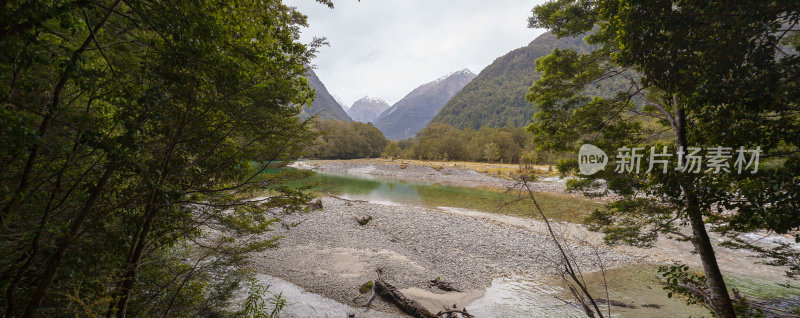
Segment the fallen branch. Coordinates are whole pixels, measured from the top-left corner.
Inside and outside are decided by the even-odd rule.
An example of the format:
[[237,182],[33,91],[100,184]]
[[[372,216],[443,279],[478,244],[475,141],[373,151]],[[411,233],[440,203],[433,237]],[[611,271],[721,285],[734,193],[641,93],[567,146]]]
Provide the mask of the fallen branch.
[[374,299],[376,295],[375,286],[376,284],[373,282],[371,290],[371,293],[367,301],[364,306],[365,307],[369,307],[370,304]]
[[334,195],[329,192],[326,192],[328,196],[336,199],[352,203],[352,202],[363,203],[368,203],[368,201],[360,200],[352,200],[339,197]]
[[554,231],[548,219],[541,208],[532,191],[525,177],[523,176],[521,182],[529,197],[534,204],[536,210],[542,218],[550,236],[557,248],[562,258],[563,269],[560,274],[564,282],[569,288],[574,297],[580,304],[583,310],[587,316],[593,318],[596,316],[603,318],[604,316],[596,301],[585,285],[582,274],[577,264],[573,264],[570,256],[562,245]]
[[420,304],[414,300],[406,297],[395,287],[383,280],[381,269],[377,269],[378,278],[374,283],[375,291],[386,300],[393,303],[404,312],[412,316],[420,318],[434,318],[439,317],[429,311]]
[[603,298],[600,298],[596,299],[598,303],[603,304],[607,304],[611,306],[613,306],[625,308],[629,308],[633,309],[637,308],[636,306],[632,304],[628,304],[620,301],[614,300],[608,300]]

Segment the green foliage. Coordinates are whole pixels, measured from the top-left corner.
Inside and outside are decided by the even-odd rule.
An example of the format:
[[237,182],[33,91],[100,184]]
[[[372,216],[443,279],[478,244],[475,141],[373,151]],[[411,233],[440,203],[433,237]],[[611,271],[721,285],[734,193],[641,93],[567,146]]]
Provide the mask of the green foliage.
[[398,143],[400,157],[410,159],[453,161],[470,161],[510,163],[539,164],[556,161],[559,155],[548,151],[539,152],[535,150],[524,128],[507,127],[499,128],[484,127],[477,131],[469,129],[460,130],[446,124],[432,123],[427,127],[419,132],[416,138]]
[[[796,187],[800,170],[800,119],[797,112],[800,89],[796,81],[800,64],[795,37],[800,10],[784,1],[644,1],[607,1],[555,0],[534,8],[530,26],[548,28],[560,36],[578,36],[589,33],[585,40],[598,48],[588,53],[570,49],[558,50],[536,61],[536,70],[543,74],[531,88],[527,97],[539,111],[529,129],[535,136],[534,143],[547,149],[575,151],[583,143],[594,144],[609,154],[616,154],[619,147],[667,148],[669,153],[676,154],[678,147],[732,146],[735,161],[737,147],[762,150],[761,158],[768,158],[756,173],[732,171],[684,173],[675,170],[675,156],[667,172],[616,173],[609,168],[571,185],[587,189],[606,188],[621,196],[621,200],[592,215],[590,221],[612,241],[647,246],[660,232],[692,239],[705,265],[707,285],[716,303],[708,304],[717,315],[730,317],[733,312],[704,224],[711,223],[711,229],[731,236],[743,231],[770,230],[779,233],[795,233],[800,226],[800,188]],[[592,92],[593,85],[618,77],[626,88],[605,96]],[[687,237],[675,230],[680,225],[690,225],[695,235]],[[772,254],[776,264],[793,263]]]
[[688,266],[680,263],[676,263],[672,265],[663,265],[658,267],[658,273],[666,280],[664,289],[668,291],[668,297],[671,298],[676,294],[687,296],[687,304],[701,304],[705,303],[704,299],[699,294],[690,291],[695,288],[702,288],[705,283],[705,276],[696,273],[690,270]]
[[565,177],[569,174],[571,174],[578,170],[578,163],[577,159],[571,158],[570,158],[568,159],[561,160],[557,163],[556,168],[559,173],[561,177]]
[[[305,16],[277,0],[235,2],[203,0],[199,1],[29,1],[4,4],[0,21],[0,194],[1,223],[0,234],[0,288],[5,296],[0,301],[4,316],[88,316],[113,315],[162,316],[204,316],[227,312],[227,302],[247,274],[233,269],[246,263],[245,255],[276,245],[276,238],[269,238],[268,231],[283,213],[302,211],[309,195],[282,185],[303,175],[292,172],[270,175],[261,173],[276,162],[289,163],[313,138],[307,122],[299,119],[300,108],[315,97],[303,76],[319,41],[306,45],[299,42],[299,28],[307,23]],[[264,197],[259,201],[247,201],[254,196]]]
[[281,310],[285,307],[286,301],[282,296],[282,294],[276,294],[269,292],[269,286],[263,286],[254,280],[250,280],[248,288],[249,290],[248,295],[243,303],[242,310],[235,315],[236,317],[249,318],[278,318]]
[[[699,304],[708,307],[709,300],[705,299],[707,296],[706,287],[706,279],[704,275],[692,271],[688,266],[680,263],[675,263],[671,265],[665,265],[659,266],[657,271],[664,279],[664,288],[668,293],[669,298],[680,295],[686,300],[687,304]],[[764,310],[755,306],[752,306],[747,299],[739,294],[738,289],[733,288],[736,295],[733,304],[737,317],[756,318],[766,317]]]
[[394,159],[398,157],[400,154],[401,150],[396,141],[388,141],[388,142],[381,155],[381,157],[390,159]]
[[372,123],[350,122],[335,120],[316,120],[313,125],[314,129],[322,134],[314,144],[307,149],[309,157],[321,159],[341,159],[372,158],[381,156],[389,143],[381,131],[374,127]]
[[589,229],[596,231],[602,230],[605,234],[605,241],[610,244],[621,243],[639,247],[653,247],[653,244],[658,237],[658,233],[670,233],[675,234],[679,232],[672,216],[672,207],[655,201],[641,198],[626,200],[621,200],[610,203],[606,209],[596,210],[586,220]]
[[373,281],[369,281],[365,283],[359,288],[359,292],[363,294],[367,293],[371,291],[374,285],[374,283]]
[[[703,211],[719,224],[720,231],[749,231],[768,228],[783,234],[798,227],[800,220],[792,211],[799,211],[794,200],[799,194],[793,185],[798,167],[797,115],[787,111],[796,107],[797,86],[785,80],[796,74],[797,56],[779,56],[775,48],[780,40],[776,33],[766,32],[781,27],[770,14],[748,16],[714,25],[715,15],[688,16],[690,23],[678,33],[650,32],[683,23],[676,18],[652,19],[647,13],[675,9],[668,3],[631,8],[611,2],[555,1],[534,10],[532,24],[551,28],[560,35],[577,35],[590,31],[596,22],[601,27],[586,40],[602,47],[587,54],[571,50],[555,50],[551,55],[536,60],[537,69],[545,75],[531,87],[528,99],[537,104],[536,122],[529,127],[538,145],[550,149],[575,149],[584,142],[593,143],[613,155],[620,146],[662,147],[670,135],[657,134],[659,130],[675,130],[677,106],[685,109],[687,142],[691,146],[731,145],[752,149],[758,146],[767,153],[761,156],[775,158],[763,164],[759,173],[698,174],[690,177],[674,172],[633,175],[604,171],[589,178],[607,180],[610,189],[630,197],[644,193],[672,208],[663,211],[670,214],[684,209],[680,184],[689,181],[709,189],[701,198]],[[594,96],[584,88],[599,80],[615,76],[627,77],[630,88],[609,99]],[[561,23],[559,16],[596,9],[590,16],[598,19],[593,23]],[[754,7],[736,6],[737,12],[777,12],[782,10],[779,4],[760,4]],[[710,209],[715,204],[739,212],[723,217]],[[771,44],[770,50],[742,39],[759,38]],[[682,46],[704,51],[704,55],[677,53]],[[642,77],[625,76],[625,70],[636,66]],[[652,209],[653,205],[635,205],[642,213]],[[736,69],[737,62],[749,64],[748,68]],[[724,46],[718,43],[720,36],[730,40]],[[674,154],[677,150],[671,140],[668,151]],[[658,54],[650,49],[675,50]],[[665,72],[666,65],[681,71]],[[698,32],[686,36],[690,26]],[[627,215],[626,208],[615,212]],[[638,100],[647,106],[638,105],[631,100]],[[575,171],[576,165],[564,168]],[[662,43],[675,43],[674,47]]]

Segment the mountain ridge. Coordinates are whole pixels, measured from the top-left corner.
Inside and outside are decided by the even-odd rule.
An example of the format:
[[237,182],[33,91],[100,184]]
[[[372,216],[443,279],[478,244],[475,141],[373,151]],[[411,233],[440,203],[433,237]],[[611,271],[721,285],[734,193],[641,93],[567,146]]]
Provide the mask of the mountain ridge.
[[582,37],[569,37],[559,38],[547,31],[532,41],[528,45],[511,51],[499,57],[486,67],[468,84],[450,99],[447,103],[437,114],[432,121],[451,125],[460,129],[470,128],[475,129],[485,126],[498,128],[510,125],[518,127],[531,123],[532,117],[535,112],[534,107],[525,98],[530,86],[539,78],[539,74],[535,71],[535,59],[550,54],[554,48],[572,48],[583,53],[591,51],[593,47],[585,43]]
[[372,122],[376,120],[381,113],[390,107],[386,101],[380,98],[368,96],[366,96],[354,102],[352,106],[345,112],[355,121],[362,122]]
[[330,93],[322,82],[318,77],[313,70],[309,69],[306,75],[307,80],[310,87],[315,90],[316,96],[312,103],[310,108],[304,106],[300,115],[303,118],[307,118],[313,115],[317,115],[323,119],[333,119],[351,122],[353,121],[347,114],[342,107]]
[[397,140],[412,137],[419,131],[424,128],[446,103],[459,91],[473,79],[477,76],[466,68],[451,73],[419,86],[393,105],[384,111],[374,122],[375,126],[381,130],[388,139]]

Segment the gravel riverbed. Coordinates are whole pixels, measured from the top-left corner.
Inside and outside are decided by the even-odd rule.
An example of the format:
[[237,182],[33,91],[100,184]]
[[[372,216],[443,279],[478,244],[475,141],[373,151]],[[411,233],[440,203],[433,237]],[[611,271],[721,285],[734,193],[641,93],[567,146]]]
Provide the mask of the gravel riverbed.
[[[294,228],[279,227],[272,234],[284,236],[279,247],[253,256],[255,269],[260,272],[287,280],[310,291],[355,307],[367,300],[358,290],[363,283],[376,278],[375,268],[382,268],[387,281],[402,289],[415,288],[420,298],[434,298],[443,292],[428,287],[428,281],[440,277],[462,291],[463,301],[470,301],[480,296],[481,291],[490,285],[493,278],[520,274],[528,276],[543,276],[554,272],[558,260],[556,247],[542,229],[511,224],[474,214],[454,213],[436,209],[387,205],[364,202],[351,202],[333,198],[322,198],[323,210],[284,217],[284,224],[301,223]],[[637,262],[645,257],[619,253],[599,245],[591,247],[586,244],[568,243],[569,247],[577,259],[586,260],[580,267],[587,272],[599,270],[593,260],[600,254],[607,269]],[[373,308],[391,312],[395,311],[392,306],[379,301]],[[372,216],[371,222],[361,226],[355,219]],[[475,297],[467,297],[471,292]]]

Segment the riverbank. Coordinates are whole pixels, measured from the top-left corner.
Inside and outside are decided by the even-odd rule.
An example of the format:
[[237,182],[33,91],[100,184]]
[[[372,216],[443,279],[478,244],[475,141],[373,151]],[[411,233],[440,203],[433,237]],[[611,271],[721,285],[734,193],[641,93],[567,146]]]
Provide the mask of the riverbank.
[[[481,214],[471,214],[456,210],[444,210],[348,201],[332,198],[322,198],[323,210],[288,216],[282,222],[288,227],[278,227],[271,234],[284,236],[279,247],[253,256],[255,271],[286,280],[313,292],[354,307],[361,305],[367,298],[358,291],[361,285],[376,278],[375,268],[382,268],[386,280],[437,312],[443,304],[465,306],[479,298],[495,278],[520,275],[548,280],[558,266],[557,250],[551,240],[542,232],[543,228],[510,223]],[[647,253],[624,253],[598,244],[570,241],[569,246],[585,271],[592,272],[600,269],[594,260],[601,256],[605,268],[616,268],[649,260]],[[447,293],[428,287],[428,281],[437,278],[454,284],[463,293]],[[391,313],[397,313],[392,305],[379,301],[372,308]],[[366,225],[359,225],[355,218],[373,217]],[[296,227],[287,226],[299,222]]]

